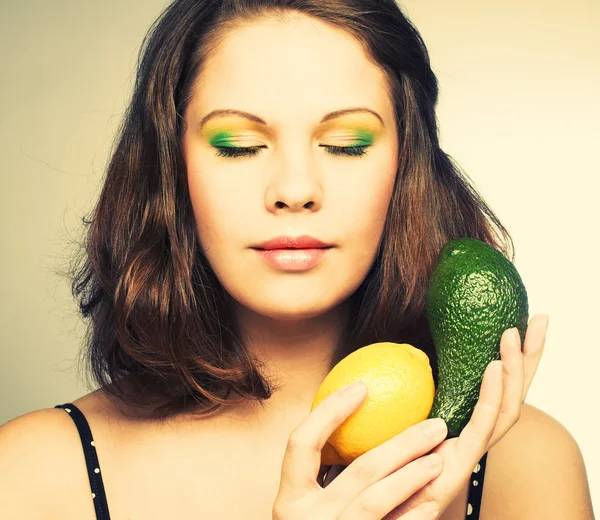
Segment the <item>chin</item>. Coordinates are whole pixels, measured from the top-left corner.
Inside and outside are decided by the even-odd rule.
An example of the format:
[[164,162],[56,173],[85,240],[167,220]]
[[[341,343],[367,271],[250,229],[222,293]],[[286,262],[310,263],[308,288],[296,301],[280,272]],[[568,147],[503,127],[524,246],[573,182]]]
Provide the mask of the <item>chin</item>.
[[241,276],[241,269],[230,277],[225,276],[221,279],[225,289],[237,304],[250,312],[276,320],[304,320],[327,314],[344,302],[359,288],[366,272],[354,271],[350,277],[341,265],[338,269],[330,269],[314,272],[314,276],[300,275],[266,276],[255,273],[247,273]]
[[274,301],[257,301],[239,302],[245,307],[252,312],[271,319],[288,321],[309,319],[326,314],[336,307],[339,302],[335,301],[312,300],[304,302],[291,298],[289,294],[286,298],[282,298]]
[[312,292],[308,290],[306,282],[302,291],[285,291],[280,285],[276,290],[268,291],[266,285],[251,291],[245,286],[243,294],[237,294],[233,291],[229,291],[238,306],[242,306],[242,312],[246,311],[275,320],[289,321],[310,319],[324,315],[334,310],[349,297],[353,290],[337,290],[330,286],[324,294],[321,288]]

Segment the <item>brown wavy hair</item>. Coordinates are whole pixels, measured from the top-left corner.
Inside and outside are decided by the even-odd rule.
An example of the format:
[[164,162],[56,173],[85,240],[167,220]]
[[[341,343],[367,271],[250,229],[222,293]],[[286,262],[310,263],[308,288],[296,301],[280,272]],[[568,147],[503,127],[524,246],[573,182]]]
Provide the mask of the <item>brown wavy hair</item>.
[[[301,12],[349,32],[362,46],[368,57],[384,71],[395,108],[399,150],[397,174],[379,251],[364,281],[348,300],[348,324],[338,341],[330,367],[357,348],[379,341],[407,342],[427,352],[437,383],[437,361],[424,310],[427,283],[439,251],[448,240],[467,236],[486,242],[514,261],[511,237],[451,157],[440,148],[435,111],[439,89],[422,36],[393,0],[174,0],[155,21],[141,44],[133,93],[113,146],[100,196],[89,220],[82,219],[86,228],[80,250],[68,275],[81,313],[89,322],[80,356],[87,376],[129,417],[142,415],[158,421],[183,411],[205,415],[222,406],[252,399],[261,403],[272,395],[274,387],[261,375],[259,363],[251,357],[240,338],[230,295],[225,291],[199,246],[181,144],[183,117],[202,67],[228,31],[267,16],[283,20]],[[238,400],[227,399],[234,392]]]

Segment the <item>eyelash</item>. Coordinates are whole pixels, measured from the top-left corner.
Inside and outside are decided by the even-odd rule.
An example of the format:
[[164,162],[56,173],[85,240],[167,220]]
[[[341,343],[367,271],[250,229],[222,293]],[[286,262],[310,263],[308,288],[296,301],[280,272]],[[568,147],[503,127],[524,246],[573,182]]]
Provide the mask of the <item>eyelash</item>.
[[[252,147],[215,147],[217,151],[216,155],[226,157],[253,156],[257,154],[260,148],[265,148],[265,146],[256,146]],[[364,145],[348,147],[343,147],[319,145],[326,148],[327,151],[333,155],[344,155],[348,156],[361,157],[367,154],[366,148],[370,145]]]

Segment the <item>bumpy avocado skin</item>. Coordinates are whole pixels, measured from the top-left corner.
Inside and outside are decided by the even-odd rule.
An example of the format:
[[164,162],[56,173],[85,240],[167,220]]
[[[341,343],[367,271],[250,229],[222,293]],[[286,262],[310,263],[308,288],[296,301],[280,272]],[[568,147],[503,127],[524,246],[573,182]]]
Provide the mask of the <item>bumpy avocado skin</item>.
[[521,278],[514,265],[500,252],[485,242],[466,237],[449,241],[442,248],[429,281],[426,297],[426,314],[438,360],[438,385],[429,418],[443,418],[448,426],[448,438],[458,437],[470,419],[478,399],[484,372],[489,363],[500,358],[500,342],[503,331],[517,326],[523,343],[528,322],[528,302],[526,289]]

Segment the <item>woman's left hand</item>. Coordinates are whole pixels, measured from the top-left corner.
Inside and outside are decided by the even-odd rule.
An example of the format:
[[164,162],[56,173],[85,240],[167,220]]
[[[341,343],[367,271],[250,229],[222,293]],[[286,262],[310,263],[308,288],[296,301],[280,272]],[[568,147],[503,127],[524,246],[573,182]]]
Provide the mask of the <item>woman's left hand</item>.
[[[504,331],[500,347],[500,354],[503,365],[502,390],[502,402],[499,413],[485,452],[489,451],[518,421],[521,415],[521,407],[524,402],[540,361],[544,349],[548,322],[548,315],[536,315],[528,324],[523,349],[519,335]],[[396,520],[422,503],[434,500],[440,505],[440,515],[450,505],[444,497],[454,497],[470,478],[473,468],[465,469],[465,460],[472,458],[472,445],[480,442],[481,434],[478,430],[479,422],[470,420],[461,433],[459,437],[446,440],[430,451],[441,455],[443,459],[443,469],[439,476],[415,494],[408,500],[386,515],[383,520]],[[345,466],[331,466],[324,483],[324,487],[345,469]]]

